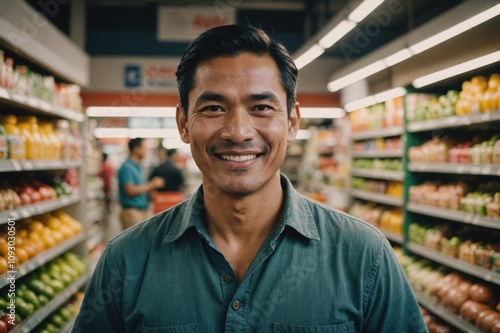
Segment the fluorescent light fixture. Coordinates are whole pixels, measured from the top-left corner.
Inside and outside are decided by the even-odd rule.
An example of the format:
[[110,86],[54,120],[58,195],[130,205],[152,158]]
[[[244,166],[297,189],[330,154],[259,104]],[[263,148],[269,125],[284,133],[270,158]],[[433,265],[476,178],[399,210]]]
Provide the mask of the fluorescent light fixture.
[[166,138],[162,140],[162,146],[166,149],[177,149],[182,148],[187,146],[189,145],[185,143],[179,138]]
[[435,35],[415,44],[410,46],[410,50],[415,54],[420,53],[439,44],[460,34],[487,21],[496,16],[500,15],[500,4],[498,4],[491,8],[469,18]]
[[146,138],[179,138],[179,133],[177,129],[165,129],[143,128],[127,128],[102,127],[94,129],[94,136],[97,138],[133,138],[137,137]]
[[297,134],[295,138],[295,140],[305,140],[309,139],[311,135],[310,131],[306,129],[301,129],[303,130],[298,130]]
[[384,61],[388,68],[389,67],[394,66],[394,65],[412,57],[413,55],[410,49],[409,48],[405,48],[385,58]]
[[328,83],[327,88],[329,91],[334,92],[374,74],[386,68],[387,67],[383,60],[379,60],[366,66],[351,73],[345,76],[335,80]]
[[383,0],[365,0],[352,11],[348,16],[349,20],[359,23],[382,3],[385,1]]
[[349,112],[363,108],[372,105],[394,99],[395,98],[403,96],[406,94],[406,89],[402,87],[398,87],[383,92],[354,101],[346,104],[344,108]]
[[345,115],[345,110],[341,108],[329,107],[300,107],[301,118],[320,118],[329,119],[340,118]]
[[86,111],[88,117],[93,117],[175,117],[176,111],[176,107],[88,107]]
[[311,62],[324,53],[325,49],[320,46],[321,45],[315,44],[312,46],[305,52],[296,59],[295,58],[295,63],[298,69],[300,69],[304,67]]
[[494,63],[500,61],[500,50],[462,63],[461,63],[436,72],[419,78],[415,79],[412,83],[415,88],[419,88],[444,80],[448,78],[480,68]]
[[320,39],[318,44],[325,49],[329,48],[343,37],[355,27],[358,23],[351,21],[347,20],[343,20]]

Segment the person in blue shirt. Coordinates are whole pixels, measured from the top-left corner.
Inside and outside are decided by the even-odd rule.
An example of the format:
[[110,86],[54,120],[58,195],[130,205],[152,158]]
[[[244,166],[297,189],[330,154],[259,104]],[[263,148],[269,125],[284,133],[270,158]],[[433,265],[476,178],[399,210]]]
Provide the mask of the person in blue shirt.
[[147,212],[149,204],[149,197],[148,193],[160,187],[164,186],[164,180],[160,177],[154,177],[147,183],[141,163],[145,155],[146,149],[142,138],[133,138],[128,142],[129,156],[126,161],[122,164],[117,173],[118,183],[119,201],[122,208],[120,214],[120,220],[124,230],[148,218]]
[[252,27],[230,25],[209,29],[192,42],[182,57],[176,73],[180,99],[176,117],[181,139],[190,145],[192,155],[202,174],[202,184],[193,197],[122,233],[109,242],[88,285],[83,303],[72,332],[196,332],[211,333],[234,332],[305,332],[314,333],[361,332],[380,333],[427,332],[418,304],[388,241],[375,227],[299,194],[279,171],[285,157],[287,144],[293,141],[299,128],[300,108],[295,99],[298,71],[290,54],[281,43],[271,38],[262,30]]

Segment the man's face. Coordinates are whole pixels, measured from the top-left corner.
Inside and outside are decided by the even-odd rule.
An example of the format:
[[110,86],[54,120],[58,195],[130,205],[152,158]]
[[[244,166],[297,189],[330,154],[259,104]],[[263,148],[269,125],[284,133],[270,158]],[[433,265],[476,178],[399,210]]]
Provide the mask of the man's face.
[[184,111],[179,105],[177,111],[177,120],[183,142],[190,143],[193,157],[203,174],[205,187],[237,195],[251,193],[262,188],[274,177],[279,178],[279,169],[285,157],[287,142],[294,140],[299,122],[299,110],[297,105],[293,107],[290,119],[286,110],[287,95],[280,82],[279,69],[270,56],[256,56],[245,53],[234,57],[217,57],[201,63],[196,70],[194,87],[189,94],[189,107],[187,119],[184,115]]
[[140,145],[136,146],[134,149],[135,156],[140,160],[141,160],[145,157],[146,153],[146,148],[144,140],[142,141],[141,141]]

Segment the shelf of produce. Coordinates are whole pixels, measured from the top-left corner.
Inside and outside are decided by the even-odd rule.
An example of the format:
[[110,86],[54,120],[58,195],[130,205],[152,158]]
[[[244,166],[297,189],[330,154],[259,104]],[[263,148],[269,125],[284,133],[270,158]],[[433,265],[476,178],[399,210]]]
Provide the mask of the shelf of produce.
[[352,152],[352,158],[386,158],[397,157],[401,157],[403,156],[403,152],[402,148],[397,150],[385,150],[363,151],[356,151]]
[[351,173],[353,176],[373,178],[379,179],[394,180],[402,181],[404,178],[404,173],[401,171],[380,170],[374,169],[352,169]]
[[376,193],[364,191],[353,189],[351,189],[350,194],[351,192],[351,196],[370,201],[394,206],[402,206],[404,201],[400,198],[395,197],[383,194]]
[[461,330],[462,332],[471,333],[482,333],[482,331],[478,328],[472,324],[466,321],[459,316],[453,313],[445,308],[441,305],[435,303],[428,297],[420,292],[414,291],[414,293],[419,303],[425,308],[450,324]]
[[73,194],[59,198],[58,199],[41,202],[34,204],[21,206],[15,209],[6,211],[0,212],[0,225],[8,223],[8,220],[11,219],[16,220],[26,218],[56,210],[70,205],[79,202],[80,198],[80,194],[77,192],[73,193]]
[[445,209],[431,206],[413,203],[407,203],[407,211],[408,211],[425,215],[437,217],[462,223],[469,224],[496,229],[500,229],[500,219],[495,219],[482,216],[461,211]]
[[385,235],[388,240],[401,244],[403,243],[403,235],[401,234],[397,234],[393,232],[385,230],[380,229],[381,232]]
[[486,281],[494,283],[500,285],[500,274],[476,265],[474,265],[461,261],[456,258],[448,256],[439,252],[432,250],[422,246],[415,243],[409,242],[407,245],[408,250],[414,253],[442,264],[448,267],[453,268],[460,271],[468,274],[472,276],[478,277]]
[[420,121],[416,122],[412,122],[407,125],[407,130],[410,132],[419,132],[438,129],[467,126],[475,124],[487,123],[496,121],[500,121],[500,111],[494,111],[492,112],[486,112],[478,114],[474,114],[459,116],[454,116],[441,119]]
[[76,320],[77,315],[75,315],[69,319],[59,330],[59,333],[70,333],[73,327]]
[[0,160],[0,172],[32,171],[51,170],[63,170],[67,169],[78,168],[82,164],[81,160],[68,161],[64,160]]
[[396,136],[403,134],[404,130],[405,129],[401,126],[396,126],[398,127],[393,127],[383,128],[375,130],[364,131],[356,132],[352,132],[351,135],[352,140],[362,140],[376,138]]
[[37,326],[54,311],[59,307],[67,300],[87,282],[90,276],[90,272],[88,271],[65,289],[59,293],[53,298],[43,307],[34,312],[34,313],[25,319],[9,332],[14,333],[20,332],[25,333],[31,332]]
[[[18,279],[34,270],[54,258],[64,253],[72,248],[81,242],[86,238],[83,232],[59,244],[54,247],[44,251],[39,254],[33,258],[24,263],[20,264],[14,271],[16,272],[16,279]],[[0,289],[11,283],[7,279],[10,275],[10,271],[0,276]]]
[[469,164],[447,163],[431,163],[413,162],[408,163],[408,170],[414,172],[432,172],[437,173],[460,174],[484,175],[495,176],[500,176],[500,165],[490,164]]
[[30,96],[21,95],[0,87],[0,102],[6,103],[10,105],[15,107],[20,108],[27,110],[36,111],[37,113],[55,116],[79,122],[82,122],[84,119],[84,114],[68,109],[58,107],[38,98]]

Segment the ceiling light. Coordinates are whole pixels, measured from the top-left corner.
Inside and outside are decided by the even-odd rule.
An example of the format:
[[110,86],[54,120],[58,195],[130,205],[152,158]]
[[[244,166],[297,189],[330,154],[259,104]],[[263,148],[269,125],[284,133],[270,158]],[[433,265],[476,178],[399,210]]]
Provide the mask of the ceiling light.
[[322,118],[327,119],[340,118],[345,115],[345,110],[341,108],[329,107],[301,107],[300,110],[301,118]]
[[415,44],[409,47],[414,55],[422,52],[437,45],[462,33],[474,27],[479,25],[496,16],[500,15],[500,4],[499,4],[491,8],[469,18],[439,33],[433,36]]
[[394,65],[412,57],[413,54],[409,48],[405,48],[385,58],[384,61],[388,68],[389,67],[394,66]]
[[315,44],[312,46],[305,52],[296,59],[295,58],[295,63],[298,69],[300,69],[304,67],[311,62],[324,53],[324,48],[317,44]]
[[496,62],[500,61],[500,50],[492,53],[473,59],[457,65],[452,66],[447,68],[425,76],[415,79],[412,83],[415,88],[420,88],[443,80],[464,73],[489,65]]
[[328,83],[327,88],[329,91],[334,92],[374,74],[388,67],[386,65],[382,60],[379,60],[369,65],[355,71],[345,76],[335,80]]
[[350,112],[356,110],[372,105],[394,99],[406,95],[406,89],[402,87],[398,87],[370,96],[348,103],[344,107],[346,111]]
[[94,136],[97,138],[133,138],[137,137],[146,138],[179,138],[179,133],[177,129],[164,129],[142,128],[129,128],[102,127],[94,129]]
[[355,27],[358,23],[351,21],[347,20],[343,20],[320,39],[318,44],[325,49],[329,48],[343,37]]
[[352,112],[350,111],[358,110],[365,107],[376,104],[376,101],[374,96],[370,96],[351,102],[347,103],[344,107],[347,112]]
[[349,20],[356,22],[360,22],[367,16],[382,3],[385,1],[383,0],[365,0],[352,11],[349,16]]
[[86,111],[88,117],[93,117],[175,117],[176,111],[176,107],[88,107]]
[[310,138],[311,134],[309,130],[305,129],[299,130],[301,129],[299,129],[296,135],[295,139],[298,140],[306,140]]

